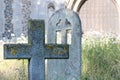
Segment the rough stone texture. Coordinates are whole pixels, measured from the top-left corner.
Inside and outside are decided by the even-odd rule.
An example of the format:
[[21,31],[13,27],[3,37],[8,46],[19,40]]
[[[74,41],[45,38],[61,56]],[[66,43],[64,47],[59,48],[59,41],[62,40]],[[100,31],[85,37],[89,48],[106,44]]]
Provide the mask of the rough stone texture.
[[11,39],[11,33],[14,33],[13,30],[12,17],[13,19],[13,11],[12,6],[13,0],[4,0],[5,6],[4,14],[6,15],[4,15],[5,21],[5,32],[3,33],[3,37],[5,37],[9,39]]
[[30,11],[31,4],[31,0],[22,0],[22,15],[23,13],[22,17],[23,17],[22,23],[23,27],[22,25],[24,35],[27,36],[28,34],[27,35],[28,29],[28,20],[30,19],[31,9]]
[[[46,26],[45,24],[46,28],[48,25],[47,25],[49,17],[52,13],[47,11],[48,9],[48,5],[49,3],[53,3],[57,5],[55,5],[55,10],[57,10],[64,7],[62,1],[46,0],[42,1],[44,0],[1,0],[0,2],[1,6],[0,4],[0,8],[1,11],[0,13],[5,12],[2,16],[2,13],[0,17],[5,16],[3,19],[2,17],[0,22],[1,26],[3,24],[3,25],[5,24],[5,27],[3,26],[0,27],[4,29],[0,29],[0,39],[2,39],[2,35],[3,33],[4,41],[8,41],[8,40],[9,38],[10,40],[9,41],[14,42],[16,42],[16,41],[21,35],[22,33],[27,38],[28,35],[27,34],[28,28],[27,30],[28,26],[28,20],[31,19],[45,19],[46,23],[45,22]],[[15,40],[11,39],[12,38],[14,37]],[[1,8],[1,7],[5,7],[3,8]],[[6,22],[4,23],[2,22]],[[13,37],[11,37],[12,35]]]
[[2,34],[4,30],[4,10],[3,12],[4,8],[3,6],[4,4],[3,5],[4,1],[2,0],[0,0],[0,11],[1,9],[0,14],[0,41],[2,38]]
[[[4,25],[5,23],[5,28],[3,33],[2,36],[3,37],[7,40],[8,39],[12,39],[14,37],[18,37],[22,34],[25,34],[23,35],[27,36],[28,21],[30,18],[30,12],[31,14],[30,10],[31,2],[30,0],[4,0],[4,8],[5,6],[4,13],[4,21],[5,19],[4,23],[5,21]],[[16,41],[11,41],[14,42]]]
[[56,32],[59,32],[61,35],[61,43],[63,44],[67,44],[69,40],[67,39],[70,31],[71,29],[71,42],[69,50],[69,59],[63,60],[58,60],[60,59],[54,60],[48,60],[47,63],[48,61],[47,68],[47,80],[80,80],[81,76],[81,34],[82,36],[81,22],[78,15],[74,12],[70,10],[66,9],[60,9],[62,10],[58,10],[56,13],[55,12],[52,16],[49,21],[48,34],[47,33],[48,39],[47,43],[55,43],[57,42],[56,35],[57,37]]
[[29,32],[28,35],[28,44],[5,44],[4,47],[4,58],[7,59],[30,59],[29,70],[30,74],[29,72],[30,78],[28,79],[33,80],[45,80],[45,73],[44,69],[45,63],[44,59],[49,59],[47,58],[52,59],[57,58],[61,59],[64,58],[62,59],[68,58],[69,52],[68,54],[69,50],[69,46],[67,45],[59,45],[53,44],[55,45],[51,44],[45,45],[45,31],[44,27],[45,29],[44,21],[36,20],[32,20],[28,23],[30,24],[28,32]]

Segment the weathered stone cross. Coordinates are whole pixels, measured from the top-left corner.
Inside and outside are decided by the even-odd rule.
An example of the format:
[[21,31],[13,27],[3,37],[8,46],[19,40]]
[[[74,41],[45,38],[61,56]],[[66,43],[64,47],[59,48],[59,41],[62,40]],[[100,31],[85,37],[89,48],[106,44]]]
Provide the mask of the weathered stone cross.
[[68,58],[69,54],[69,46],[67,45],[59,45],[53,44],[55,45],[51,44],[45,45],[45,36],[44,38],[45,32],[45,28],[44,21],[42,20],[30,20],[29,22],[30,26],[29,24],[28,35],[28,44],[5,44],[4,47],[4,58],[7,59],[30,59],[29,70],[30,70],[29,73],[30,76],[29,77],[30,80],[44,80],[45,78],[45,63],[44,59],[63,58],[61,59]]

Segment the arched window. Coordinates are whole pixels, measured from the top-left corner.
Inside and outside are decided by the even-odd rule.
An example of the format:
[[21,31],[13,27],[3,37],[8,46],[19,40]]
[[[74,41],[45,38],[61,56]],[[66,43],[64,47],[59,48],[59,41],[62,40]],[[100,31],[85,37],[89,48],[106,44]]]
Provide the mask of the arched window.
[[52,2],[48,4],[48,10],[53,11],[55,10],[55,6]]

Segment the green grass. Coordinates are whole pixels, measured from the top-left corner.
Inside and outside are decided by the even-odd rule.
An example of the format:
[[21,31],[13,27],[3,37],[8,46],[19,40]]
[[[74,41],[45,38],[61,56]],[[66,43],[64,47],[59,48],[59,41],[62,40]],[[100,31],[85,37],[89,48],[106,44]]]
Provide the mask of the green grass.
[[[93,38],[83,38],[82,43],[82,80],[120,80],[120,41],[115,39],[116,38],[97,38],[99,39]],[[1,57],[4,57],[0,55],[1,56],[0,59],[0,80],[28,80],[28,74],[27,60],[3,60]],[[0,51],[2,51],[3,50],[1,46],[0,47]],[[0,53],[4,53],[2,52],[0,52]]]
[[27,64],[27,60],[9,60],[11,59],[7,60],[4,60],[3,57],[3,45],[0,45],[0,80],[28,80],[28,76],[27,71],[28,73]]
[[92,38],[85,38],[87,39],[83,39],[82,52],[82,61],[83,65],[82,72],[82,80],[120,80],[120,41],[115,39],[116,38],[98,38],[100,39]]

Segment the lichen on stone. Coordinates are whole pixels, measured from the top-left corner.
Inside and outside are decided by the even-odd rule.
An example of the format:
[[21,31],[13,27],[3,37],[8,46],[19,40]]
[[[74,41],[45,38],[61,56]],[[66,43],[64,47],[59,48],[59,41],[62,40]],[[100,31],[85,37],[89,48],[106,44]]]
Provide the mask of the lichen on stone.
[[51,50],[55,47],[52,45],[48,45],[44,46],[48,49],[52,49]]
[[14,55],[15,55],[21,51],[21,48],[19,46],[15,45],[16,46],[12,46],[11,49],[11,54]]

